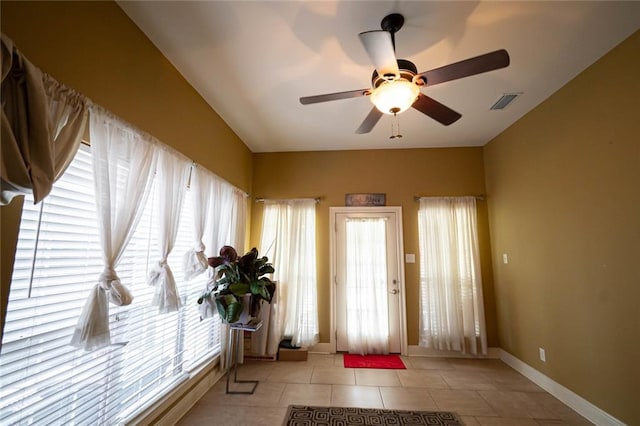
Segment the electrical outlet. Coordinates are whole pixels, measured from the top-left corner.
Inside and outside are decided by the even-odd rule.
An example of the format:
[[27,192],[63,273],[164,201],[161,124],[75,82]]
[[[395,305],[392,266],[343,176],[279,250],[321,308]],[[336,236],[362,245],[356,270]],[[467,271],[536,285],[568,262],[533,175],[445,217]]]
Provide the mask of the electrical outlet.
[[503,253],[502,258],[503,258],[503,262],[504,264],[508,264],[508,255],[505,253]]
[[540,359],[542,362],[546,362],[546,358],[545,349],[540,347],[539,350],[539,355]]

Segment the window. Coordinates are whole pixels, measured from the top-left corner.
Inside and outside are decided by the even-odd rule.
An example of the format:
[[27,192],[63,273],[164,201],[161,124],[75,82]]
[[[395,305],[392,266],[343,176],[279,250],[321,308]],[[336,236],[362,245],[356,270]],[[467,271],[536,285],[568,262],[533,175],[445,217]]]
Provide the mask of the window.
[[486,354],[487,349],[477,228],[476,209],[476,201],[474,197],[452,197],[432,198],[426,197],[421,199],[418,215],[419,229],[420,271],[420,346],[441,350],[449,350],[475,354]]
[[265,201],[261,246],[262,253],[272,261],[275,271],[273,278],[276,282],[276,300],[273,317],[277,320],[270,323],[271,331],[266,353],[275,354],[281,337],[290,337],[295,346],[312,346],[318,342],[317,288],[316,277],[315,205],[317,200],[309,199],[294,200]]
[[196,301],[207,280],[206,273],[188,282],[183,281],[182,254],[193,245],[191,200],[188,193],[183,207],[177,242],[168,260],[173,271],[184,306],[179,312],[160,314],[151,305],[154,289],[147,284],[147,273],[158,256],[156,237],[153,194],[149,197],[139,224],[117,268],[118,275],[135,297],[129,306],[110,306],[109,314],[112,343],[109,347],[92,352],[85,352],[68,345],[88,294],[103,269],[96,217],[90,148],[82,147],[62,178],[55,184],[50,196],[36,206],[28,196],[25,200],[7,311],[0,363],[0,424],[115,424],[125,421],[188,377],[190,369],[220,351],[220,321],[216,318],[200,321]]

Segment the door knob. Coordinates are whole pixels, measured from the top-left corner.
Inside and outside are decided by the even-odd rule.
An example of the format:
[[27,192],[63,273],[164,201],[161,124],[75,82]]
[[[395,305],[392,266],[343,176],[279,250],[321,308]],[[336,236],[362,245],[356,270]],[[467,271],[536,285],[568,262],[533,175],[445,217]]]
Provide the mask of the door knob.
[[398,289],[394,289],[390,291],[391,294],[395,294],[394,295],[399,293],[399,290]]

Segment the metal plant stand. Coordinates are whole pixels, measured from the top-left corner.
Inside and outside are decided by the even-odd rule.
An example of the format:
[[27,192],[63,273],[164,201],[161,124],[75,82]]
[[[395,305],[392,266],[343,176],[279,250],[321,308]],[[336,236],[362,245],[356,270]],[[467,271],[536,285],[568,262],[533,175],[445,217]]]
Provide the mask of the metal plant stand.
[[[260,329],[263,321],[253,320],[246,324],[229,324],[229,342],[227,350],[226,387],[226,394],[253,394],[259,382],[256,380],[237,380],[237,372],[240,354],[239,351],[239,345],[241,340],[243,340],[243,332],[245,331],[254,332]],[[233,384],[243,383],[246,384],[254,384],[249,391],[243,391],[229,390],[230,376],[230,371],[233,366]]]

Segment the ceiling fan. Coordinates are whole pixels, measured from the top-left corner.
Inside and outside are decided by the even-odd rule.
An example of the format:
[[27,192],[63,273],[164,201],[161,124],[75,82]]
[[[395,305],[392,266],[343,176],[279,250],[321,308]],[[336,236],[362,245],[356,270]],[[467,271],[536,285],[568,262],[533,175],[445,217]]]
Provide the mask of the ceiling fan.
[[502,68],[507,67],[510,61],[507,51],[502,49],[420,73],[412,62],[402,59],[396,59],[395,50],[395,33],[401,29],[404,23],[403,15],[395,13],[386,16],[381,22],[381,30],[368,31],[360,33],[359,37],[368,55],[375,67],[371,80],[372,88],[333,93],[300,98],[300,103],[304,105],[369,95],[374,106],[357,130],[358,134],[369,133],[384,114],[396,115],[412,107],[444,125],[450,125],[462,117],[459,113],[420,92],[421,88]]

